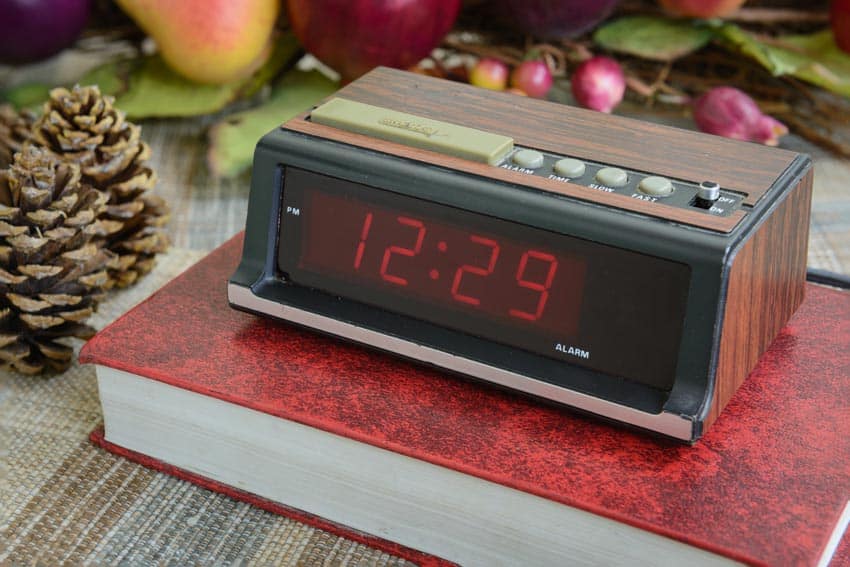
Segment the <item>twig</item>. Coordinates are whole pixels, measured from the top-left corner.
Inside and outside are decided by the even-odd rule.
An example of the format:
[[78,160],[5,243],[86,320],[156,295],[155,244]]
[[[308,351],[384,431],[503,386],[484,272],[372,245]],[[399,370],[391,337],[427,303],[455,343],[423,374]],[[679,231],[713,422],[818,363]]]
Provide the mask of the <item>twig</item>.
[[850,157],[850,144],[845,143],[829,135],[825,135],[809,125],[808,120],[800,118],[794,113],[782,116],[787,124],[794,132],[803,137],[844,157]]
[[530,47],[531,50],[537,50],[544,58],[552,74],[556,76],[565,76],[567,67],[566,57],[563,50],[550,44],[537,44]]
[[457,51],[481,57],[491,57],[499,59],[509,65],[514,66],[519,65],[522,61],[523,54],[522,50],[507,46],[495,46],[469,43],[461,40],[455,37],[449,36],[442,41],[445,46]]
[[825,23],[829,22],[829,13],[826,11],[821,11],[775,8],[759,8],[752,7],[739,9],[724,19],[738,22],[764,24],[795,23]]

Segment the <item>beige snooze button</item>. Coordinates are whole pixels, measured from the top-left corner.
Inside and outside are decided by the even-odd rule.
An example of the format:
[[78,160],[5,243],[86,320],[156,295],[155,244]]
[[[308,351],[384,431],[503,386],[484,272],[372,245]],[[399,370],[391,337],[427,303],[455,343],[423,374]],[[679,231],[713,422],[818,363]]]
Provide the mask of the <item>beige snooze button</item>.
[[468,160],[495,165],[505,158],[514,148],[513,139],[506,136],[401,112],[341,98],[333,98],[312,111],[310,117],[313,122],[347,131]]

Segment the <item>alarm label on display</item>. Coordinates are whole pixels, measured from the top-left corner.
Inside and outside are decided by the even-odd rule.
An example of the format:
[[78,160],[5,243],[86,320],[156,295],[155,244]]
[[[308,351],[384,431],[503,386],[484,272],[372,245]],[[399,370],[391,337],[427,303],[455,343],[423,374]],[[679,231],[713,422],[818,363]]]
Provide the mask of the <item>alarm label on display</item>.
[[556,351],[583,359],[589,360],[591,355],[589,351],[576,347],[570,345],[566,345],[561,343],[556,343],[555,348]]

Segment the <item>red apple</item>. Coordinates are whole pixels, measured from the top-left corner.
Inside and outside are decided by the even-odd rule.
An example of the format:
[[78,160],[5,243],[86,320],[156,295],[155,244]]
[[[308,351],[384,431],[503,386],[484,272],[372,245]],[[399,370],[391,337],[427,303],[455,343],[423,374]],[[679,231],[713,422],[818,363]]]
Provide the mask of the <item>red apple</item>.
[[73,44],[85,26],[90,12],[90,0],[0,0],[0,62],[15,64],[38,61],[46,58]]
[[623,99],[626,87],[625,77],[622,68],[616,60],[603,56],[596,56],[584,62],[577,67],[571,78],[571,88],[575,99],[583,107],[605,113],[610,113]]
[[502,0],[493,4],[495,11],[505,14],[519,29],[534,36],[546,39],[553,39],[577,36],[592,28],[610,15],[619,0]]
[[380,65],[401,68],[410,67],[428,55],[451,28],[459,11],[461,0],[287,0],[288,18],[295,34],[307,51],[341,74],[344,81],[350,81]]
[[659,0],[662,7],[669,12],[676,15],[690,17],[707,19],[727,16],[737,10],[744,4],[746,0]]
[[850,0],[833,0],[831,4],[830,18],[832,28],[836,43],[843,51],[850,53]]
[[512,87],[520,89],[529,96],[536,98],[543,98],[547,95],[553,84],[553,80],[551,72],[545,62],[538,60],[528,60],[519,65],[512,73],[510,78]]
[[499,60],[492,58],[483,58],[476,63],[469,75],[469,83],[476,86],[492,90],[501,91],[506,88],[510,71],[506,64]]

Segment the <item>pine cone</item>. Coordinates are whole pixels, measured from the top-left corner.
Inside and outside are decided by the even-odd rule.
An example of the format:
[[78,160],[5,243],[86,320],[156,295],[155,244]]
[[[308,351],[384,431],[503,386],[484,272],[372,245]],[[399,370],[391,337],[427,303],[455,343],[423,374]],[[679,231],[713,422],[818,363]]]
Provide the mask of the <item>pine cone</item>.
[[0,169],[6,168],[12,163],[14,154],[20,151],[24,143],[30,140],[32,136],[32,128],[35,121],[35,116],[32,112],[25,110],[19,113],[9,104],[0,105]]
[[51,91],[50,99],[45,105],[43,115],[34,126],[34,140],[62,158],[79,164],[83,181],[107,194],[109,198],[106,210],[100,217],[109,222],[110,233],[105,240],[105,247],[119,255],[120,263],[109,271],[110,285],[127,286],[152,269],[155,255],[165,250],[169,244],[164,229],[169,213],[165,201],[150,192],[156,182],[155,172],[146,165],[151,153],[149,146],[140,139],[140,127],[126,120],[124,114],[113,107],[114,97],[102,96],[97,86],[83,87],[76,86],[71,90],[60,88]]
[[0,172],[0,365],[28,374],[36,374],[46,370],[63,370],[70,365],[74,349],[58,341],[65,337],[90,338],[95,330],[82,322],[92,313],[103,294],[108,278],[105,267],[116,260],[115,254],[98,247],[93,240],[107,231],[98,217],[105,210],[107,197],[102,193],[82,182],[78,165],[62,162],[45,150],[31,145],[17,154],[11,167]]

